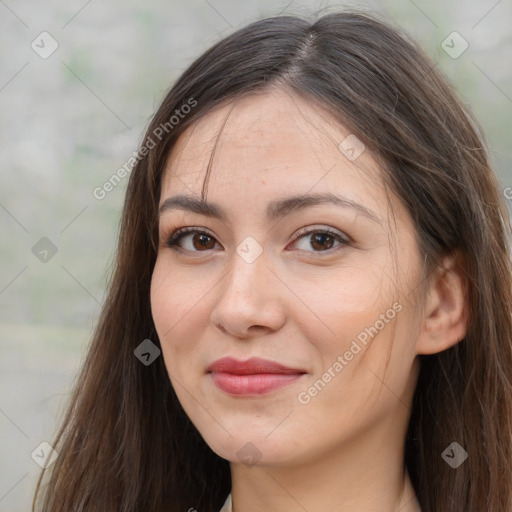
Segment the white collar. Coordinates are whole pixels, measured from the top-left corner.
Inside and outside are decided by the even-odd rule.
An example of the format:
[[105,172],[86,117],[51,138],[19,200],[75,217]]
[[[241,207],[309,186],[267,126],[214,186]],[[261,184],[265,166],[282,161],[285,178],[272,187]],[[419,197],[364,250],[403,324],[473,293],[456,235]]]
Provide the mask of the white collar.
[[219,512],[232,512],[232,503],[231,492],[227,497],[223,506],[222,507]]

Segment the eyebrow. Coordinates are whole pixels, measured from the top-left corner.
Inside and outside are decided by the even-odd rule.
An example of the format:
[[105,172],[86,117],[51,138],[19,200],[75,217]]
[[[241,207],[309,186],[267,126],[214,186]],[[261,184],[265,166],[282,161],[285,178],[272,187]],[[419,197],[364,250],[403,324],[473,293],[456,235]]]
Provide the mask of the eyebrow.
[[[313,206],[324,204],[333,204],[339,207],[348,208],[355,210],[360,214],[381,225],[382,221],[376,213],[362,205],[348,198],[328,192],[325,193],[305,194],[292,196],[282,199],[272,201],[268,203],[266,213],[267,218],[271,220],[277,220],[293,212]],[[178,195],[167,198],[159,208],[160,215],[169,210],[181,210],[188,211],[226,221],[228,216],[225,210],[216,203],[209,203],[195,197],[188,195]]]

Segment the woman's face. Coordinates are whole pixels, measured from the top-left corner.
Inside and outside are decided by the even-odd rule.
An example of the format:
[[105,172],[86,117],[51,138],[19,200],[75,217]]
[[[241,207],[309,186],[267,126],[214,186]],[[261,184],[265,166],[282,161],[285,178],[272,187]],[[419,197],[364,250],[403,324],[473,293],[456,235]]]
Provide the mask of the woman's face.
[[[417,297],[421,283],[421,266],[411,218],[399,201],[382,186],[381,170],[359,141],[311,104],[284,92],[270,92],[233,103],[205,116],[181,136],[170,154],[162,183],[158,253],[151,284],[152,311],[169,377],[184,410],[214,452],[235,463],[281,465],[306,462],[374,434],[384,442],[402,446],[418,371],[415,347],[420,325]],[[201,189],[215,141],[228,115],[215,152],[207,196],[208,209],[194,207],[201,195]],[[210,366],[226,356],[243,363],[251,358],[266,359],[288,369],[262,364]],[[190,233],[180,232],[172,245],[166,245],[177,228],[191,229]]]

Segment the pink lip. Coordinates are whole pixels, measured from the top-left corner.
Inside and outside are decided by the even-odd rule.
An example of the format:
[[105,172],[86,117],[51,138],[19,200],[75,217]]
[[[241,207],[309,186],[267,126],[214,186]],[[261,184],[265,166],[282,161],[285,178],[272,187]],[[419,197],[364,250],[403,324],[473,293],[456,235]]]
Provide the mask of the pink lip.
[[211,373],[213,381],[220,389],[230,394],[237,395],[261,395],[272,391],[282,387],[300,378],[305,372],[304,370],[291,368],[272,361],[258,358],[251,358],[245,361],[240,361],[229,357],[225,357],[216,361],[208,368],[208,372]]

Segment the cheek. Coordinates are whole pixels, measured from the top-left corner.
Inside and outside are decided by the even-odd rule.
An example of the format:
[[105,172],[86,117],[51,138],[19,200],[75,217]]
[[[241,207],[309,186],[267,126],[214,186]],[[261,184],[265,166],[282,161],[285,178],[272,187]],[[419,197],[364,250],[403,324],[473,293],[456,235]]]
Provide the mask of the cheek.
[[[296,307],[307,308],[307,313],[296,317],[303,320],[302,325],[305,333],[309,334],[308,338],[312,340],[319,339],[325,340],[326,345],[334,350],[342,349],[344,344],[364,332],[366,328],[373,326],[393,305],[396,300],[389,282],[382,276],[383,272],[370,267],[361,268],[353,266],[347,266],[333,272],[317,277],[313,283],[302,280],[295,280],[293,290],[303,303]],[[395,316],[393,310],[387,316],[391,318]]]
[[362,395],[373,395],[382,383],[378,378],[384,375],[385,367],[390,364],[399,387],[414,358],[414,329],[412,329],[415,311],[405,304],[401,293],[396,290],[392,279],[383,272],[369,266],[362,268],[353,266],[340,269],[335,278],[319,279],[308,289],[298,281],[294,289],[308,307],[307,314],[295,315],[296,320],[300,322],[299,328],[312,347],[318,363],[314,368],[316,379],[325,377],[330,391],[324,394],[325,403],[336,402],[339,393],[345,393],[349,387],[355,408]]
[[174,311],[177,305],[176,296],[176,289],[172,294],[170,284],[172,281],[169,277],[168,273],[163,271],[162,265],[157,258],[151,280],[150,295],[151,309],[154,323],[161,341],[163,341],[164,334],[170,327],[171,316],[170,312]]
[[169,372],[178,375],[185,375],[185,369],[200,363],[197,356],[198,346],[201,331],[205,329],[208,321],[208,310],[209,304],[207,295],[208,285],[204,280],[186,276],[180,270],[163,259],[157,259],[151,281],[150,296],[152,315],[155,326],[160,342],[165,363]]
[[187,288],[183,282],[179,280],[175,270],[171,270],[167,265],[157,259],[151,281],[150,296],[152,316],[162,348],[164,358],[167,366],[177,359],[173,356],[180,348],[176,341],[181,340],[185,346],[184,326],[187,320],[187,313],[190,308],[187,293],[191,287]]
[[196,313],[193,305],[199,301],[204,294],[204,287],[201,282],[189,277],[186,279],[176,266],[168,264],[163,258],[157,258],[152,276],[150,293],[151,307],[154,323],[160,335],[164,334],[164,340],[170,333],[170,329],[174,329],[173,325],[177,327],[182,323],[188,321],[188,316],[192,316]]

